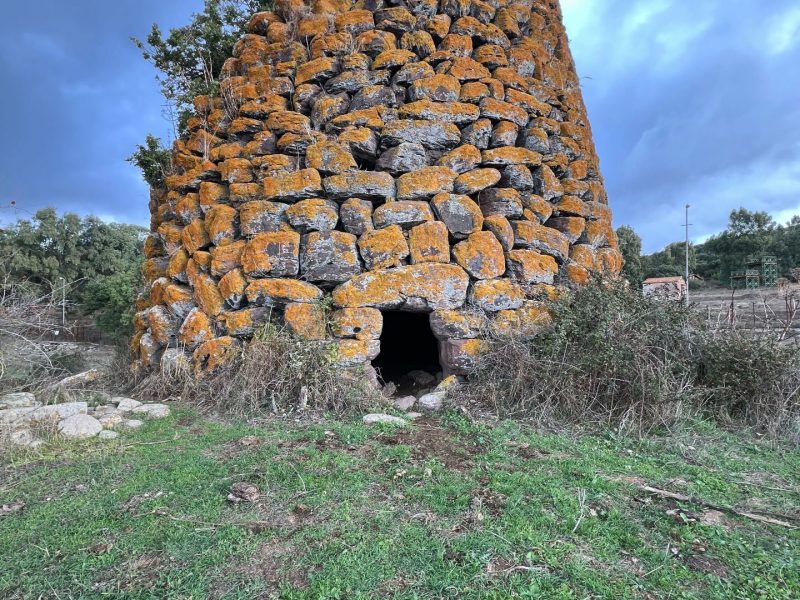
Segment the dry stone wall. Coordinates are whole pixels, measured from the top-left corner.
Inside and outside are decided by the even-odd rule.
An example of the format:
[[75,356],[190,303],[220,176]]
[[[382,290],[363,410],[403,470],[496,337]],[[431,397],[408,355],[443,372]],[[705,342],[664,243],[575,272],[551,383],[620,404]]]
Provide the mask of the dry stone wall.
[[[151,292],[139,302],[133,346],[143,366],[190,360],[198,370],[218,367],[266,319],[280,318],[298,334],[311,340],[334,339],[342,366],[366,365],[379,354],[383,310],[428,311],[445,371],[463,374],[483,348],[486,331],[528,334],[548,318],[542,300],[564,287],[585,284],[593,272],[619,273],[621,263],[590,128],[557,0],[317,0],[282,0],[273,11],[255,14],[224,68],[219,97],[198,97],[186,138],[176,142],[168,188],[151,192],[152,232],[147,241],[144,275]],[[320,301],[329,293],[332,311],[324,312]]]

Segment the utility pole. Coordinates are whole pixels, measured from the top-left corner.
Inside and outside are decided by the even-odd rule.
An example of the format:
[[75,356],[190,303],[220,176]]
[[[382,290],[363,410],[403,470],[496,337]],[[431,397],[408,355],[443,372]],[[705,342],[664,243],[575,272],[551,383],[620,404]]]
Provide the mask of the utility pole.
[[689,211],[690,205],[686,203],[685,208],[685,260],[685,279],[686,283],[685,292],[685,301],[687,308],[690,304],[689,291],[689,283],[690,279],[689,268],[689,229],[690,225],[689,220]]

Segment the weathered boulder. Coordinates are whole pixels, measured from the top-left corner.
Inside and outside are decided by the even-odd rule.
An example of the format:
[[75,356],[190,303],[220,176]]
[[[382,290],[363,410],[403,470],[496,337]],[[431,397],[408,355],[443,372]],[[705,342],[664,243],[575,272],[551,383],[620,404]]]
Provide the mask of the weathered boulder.
[[83,414],[76,414],[63,420],[58,423],[58,431],[60,435],[68,439],[83,439],[97,436],[103,429],[102,425],[96,418]]

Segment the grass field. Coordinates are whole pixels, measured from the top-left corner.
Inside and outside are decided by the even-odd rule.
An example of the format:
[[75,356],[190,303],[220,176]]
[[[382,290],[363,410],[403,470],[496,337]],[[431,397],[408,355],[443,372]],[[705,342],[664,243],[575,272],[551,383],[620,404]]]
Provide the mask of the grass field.
[[[408,429],[366,428],[357,422],[267,422],[259,426],[213,421],[185,409],[114,441],[54,446],[48,450],[3,456],[0,474],[0,598],[284,598],[295,599],[434,598],[688,598],[779,599],[800,597],[800,531],[662,498],[639,489],[644,484],[747,512],[770,514],[797,526],[800,513],[800,452],[747,434],[731,434],[699,422],[691,431],[642,441],[612,436],[537,433],[515,422],[476,425],[456,413],[425,420]],[[225,499],[233,483],[255,484],[262,494],[253,502],[231,503]]]

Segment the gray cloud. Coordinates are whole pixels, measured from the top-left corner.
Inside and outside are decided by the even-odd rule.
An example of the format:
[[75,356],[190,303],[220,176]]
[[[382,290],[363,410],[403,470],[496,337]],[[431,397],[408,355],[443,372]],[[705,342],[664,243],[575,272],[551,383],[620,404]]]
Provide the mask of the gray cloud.
[[701,239],[724,228],[729,211],[740,206],[769,211],[784,218],[800,211],[800,73],[800,8],[794,0],[737,0],[697,0],[563,0],[565,19],[579,71],[617,224],[632,224],[642,235],[648,252],[680,237],[684,203],[693,204],[694,237]]
[[[728,211],[741,205],[787,217],[800,212],[800,33],[800,6],[793,0],[561,0],[617,224],[632,224],[642,235],[649,252],[681,236],[683,204],[693,204],[694,236],[699,239],[725,227]],[[27,212],[46,206],[147,224],[147,191],[136,170],[123,160],[148,132],[167,135],[154,73],[127,38],[145,35],[153,21],[167,28],[184,23],[202,0],[150,0],[107,2],[46,0],[36,3],[11,2],[0,22],[0,109],[4,129],[3,167],[0,171],[0,206],[13,198]]]

